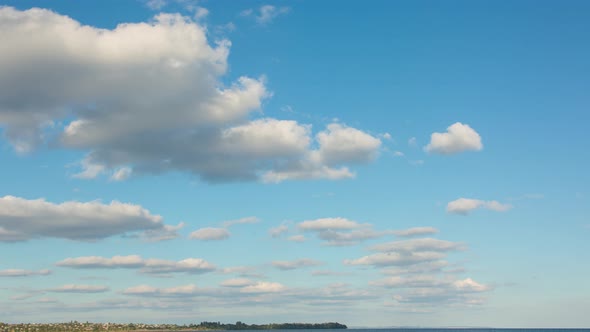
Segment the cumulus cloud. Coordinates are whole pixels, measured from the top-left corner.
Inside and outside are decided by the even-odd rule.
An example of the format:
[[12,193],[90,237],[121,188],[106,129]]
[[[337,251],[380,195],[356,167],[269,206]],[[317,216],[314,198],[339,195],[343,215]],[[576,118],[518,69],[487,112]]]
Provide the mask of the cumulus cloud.
[[166,229],[161,216],[152,214],[142,206],[113,201],[109,204],[104,204],[98,201],[86,202],[69,201],[57,204],[49,202],[43,199],[30,200],[12,196],[0,197],[0,241],[19,241],[45,237],[62,238],[81,241],[90,241],[102,239],[112,236],[142,231],[161,231]]
[[433,133],[429,144],[424,149],[428,152],[448,155],[450,154],[454,154],[466,151],[478,151],[483,149],[483,146],[480,135],[468,125],[457,122],[447,128],[447,133]]
[[72,258],[67,258],[57,263],[56,266],[80,269],[117,269],[121,268],[130,269],[139,269],[139,272],[153,274],[181,272],[195,274],[210,272],[216,269],[214,265],[200,258],[189,258],[178,261],[174,261],[159,259],[145,259],[138,255],[131,255],[127,256],[114,256],[110,258],[97,256],[88,256]]
[[101,293],[109,291],[109,287],[106,286],[90,285],[67,284],[60,287],[48,289],[46,290],[50,292],[67,293]]
[[322,265],[323,263],[319,261],[311,259],[306,258],[304,259],[300,259],[292,261],[274,261],[272,262],[272,266],[277,268],[281,270],[292,270],[300,268],[310,267]]
[[178,231],[184,228],[185,224],[186,223],[182,222],[176,225],[164,225],[161,229],[149,230],[145,231],[142,235],[142,238],[148,242],[158,242],[162,241],[171,240],[179,237]]
[[345,264],[352,265],[369,265],[377,267],[400,266],[410,266],[440,261],[445,258],[448,252],[464,250],[466,246],[460,243],[429,238],[420,238],[400,241],[396,241],[379,244],[369,247],[370,250],[379,252],[356,259],[349,259],[344,261]]
[[0,277],[18,277],[39,276],[44,276],[49,275],[53,272],[52,271],[47,269],[40,270],[34,271],[36,270],[11,269],[6,269],[4,270],[0,270]]
[[318,237],[325,242],[326,245],[335,246],[345,246],[357,244],[365,240],[377,238],[392,233],[389,231],[376,231],[372,229],[372,225],[368,224],[361,224],[355,221],[349,220],[345,218],[337,217],[339,218],[323,218],[304,221],[298,224],[298,228],[303,231],[311,231],[316,232]]
[[418,252],[406,253],[389,252],[385,253],[378,253],[361,257],[361,258],[349,260],[344,260],[344,264],[349,265],[368,265],[377,267],[396,266],[404,266],[438,260],[447,256],[443,253],[435,252]]
[[243,287],[250,286],[256,284],[256,282],[246,278],[235,278],[231,279],[228,279],[223,281],[220,285],[224,287]]
[[459,198],[459,199],[449,202],[446,209],[448,213],[463,215],[467,215],[474,210],[479,209],[485,209],[494,211],[499,212],[505,212],[513,207],[509,204],[504,204],[494,200],[487,201],[476,199],[463,198]]
[[452,284],[452,281],[448,280],[442,280],[433,275],[419,275],[415,276],[407,276],[403,277],[397,276],[391,277],[384,279],[370,282],[370,285],[383,287],[396,288],[427,288],[432,287],[447,286]]
[[[71,18],[43,9],[18,10],[4,6],[0,10],[0,37],[5,48],[0,57],[0,126],[15,150],[26,152],[47,144],[88,152],[79,163],[80,171],[75,177],[85,179],[106,175],[116,182],[133,176],[178,171],[189,172],[208,182],[259,180],[272,183],[295,179],[341,179],[354,177],[349,165],[368,162],[376,157],[380,140],[357,129],[333,123],[314,137],[310,126],[293,121],[265,118],[252,119],[270,93],[263,78],[242,77],[227,85],[221,83],[227,71],[230,42],[224,39],[211,46],[204,27],[186,17],[176,14],[159,14],[148,22],[122,24],[111,30],[82,25]],[[260,11],[260,21],[267,22],[286,10],[264,5]],[[165,5],[165,1],[149,1],[155,7]]]
[[397,236],[404,237],[409,237],[413,236],[426,235],[435,234],[439,232],[437,228],[431,227],[414,227],[409,229],[393,231],[392,233]]
[[266,173],[263,177],[263,181],[268,182],[279,182],[290,179],[330,179],[335,180],[340,179],[353,178],[356,174],[342,164],[364,164],[372,161],[377,157],[379,149],[381,145],[381,140],[357,129],[338,123],[332,123],[327,126],[326,130],[320,132],[316,135],[315,139],[320,147],[315,150],[308,151],[304,158],[295,162],[287,163],[275,170]]
[[374,230],[368,227],[360,229],[345,232],[332,230],[325,230],[318,232],[318,237],[323,240],[326,241],[326,245],[335,246],[345,246],[354,245],[360,243],[361,241],[378,238],[386,234],[391,233],[387,231],[382,232]]
[[200,288],[193,284],[186,285],[166,288],[158,288],[147,285],[141,285],[127,288],[122,293],[126,295],[143,296],[151,296],[174,297],[194,296],[204,293]]
[[434,251],[438,252],[462,250],[465,250],[465,245],[461,243],[449,241],[430,238],[421,238],[419,239],[415,239],[391,242],[379,244],[369,247],[370,250],[384,252],[404,252],[427,251]]
[[190,239],[207,241],[216,240],[223,240],[229,238],[230,234],[228,230],[224,228],[205,227],[207,228],[202,228],[191,233],[189,236]]
[[264,278],[265,276],[260,273],[259,272],[257,268],[252,266],[236,266],[234,267],[229,267],[221,269],[220,272],[224,274],[235,274],[243,278]]
[[241,224],[249,224],[258,223],[260,219],[253,216],[233,220],[225,221],[221,223],[223,227],[219,228],[213,227],[208,227],[199,229],[191,233],[189,236],[190,239],[207,241],[216,240],[224,240],[229,238],[231,234],[228,229],[230,227]]
[[448,262],[444,260],[438,260],[436,261],[432,261],[415,264],[410,266],[400,267],[395,267],[387,268],[380,271],[384,274],[397,276],[411,274],[439,273],[443,272],[443,269],[449,266]]
[[270,229],[269,230],[269,235],[274,238],[278,238],[279,237],[285,233],[288,232],[289,229],[287,225],[279,225],[281,226],[274,227]]
[[344,218],[336,217],[338,218],[323,218],[312,220],[304,221],[298,224],[298,228],[305,231],[309,230],[312,231],[333,230],[352,229],[361,227],[361,224]]
[[492,289],[490,286],[479,283],[470,278],[462,279],[456,279],[449,277],[441,277],[434,275],[426,275],[418,275],[401,277],[397,276],[371,282],[369,283],[373,286],[398,289],[400,292],[393,297],[399,304],[406,305],[411,305],[420,304],[428,306],[438,306],[442,304],[466,305],[481,304],[484,299],[479,295]]
[[286,290],[285,286],[279,283],[275,282],[257,282],[255,284],[243,287],[240,291],[242,293],[277,293]]
[[320,146],[318,153],[322,162],[328,165],[337,165],[346,162],[353,162],[364,163],[372,161],[376,158],[378,150],[381,145],[381,140],[357,129],[345,126],[337,123],[329,124],[325,131],[321,132],[317,135],[317,140]]

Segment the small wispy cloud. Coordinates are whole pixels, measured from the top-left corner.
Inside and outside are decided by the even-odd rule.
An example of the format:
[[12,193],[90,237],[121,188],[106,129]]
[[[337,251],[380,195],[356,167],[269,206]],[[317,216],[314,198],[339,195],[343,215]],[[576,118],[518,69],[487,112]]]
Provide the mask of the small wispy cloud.
[[304,259],[300,259],[292,261],[274,261],[272,262],[272,266],[281,270],[292,270],[300,268],[318,266],[322,265],[323,263],[316,260],[305,258]]
[[463,198],[459,198],[459,199],[449,202],[446,209],[448,213],[455,214],[463,215],[467,215],[474,210],[479,209],[485,209],[494,211],[499,212],[503,212],[507,211],[512,208],[512,205],[508,204],[501,203],[497,201],[493,200],[488,201],[476,199]]
[[7,269],[3,270],[0,270],[0,277],[19,277],[40,276],[44,276],[49,275],[53,272],[52,271],[47,269],[40,270],[36,270],[12,269]]
[[245,17],[253,17],[259,25],[267,25],[271,23],[274,19],[280,16],[288,13],[291,11],[290,7],[278,7],[271,5],[264,5],[255,10],[250,8],[250,9],[243,10],[240,14],[240,16]]

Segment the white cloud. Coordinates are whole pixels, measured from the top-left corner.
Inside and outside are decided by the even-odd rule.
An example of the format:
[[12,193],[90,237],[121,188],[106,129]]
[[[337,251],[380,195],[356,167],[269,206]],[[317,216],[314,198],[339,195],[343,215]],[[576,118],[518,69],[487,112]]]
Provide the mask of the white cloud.
[[[159,14],[148,22],[121,24],[111,30],[82,25],[71,18],[43,9],[18,10],[4,6],[0,9],[1,35],[4,50],[0,56],[0,126],[5,137],[20,151],[28,151],[47,144],[88,152],[79,164],[82,170],[73,177],[89,179],[108,174],[116,182],[134,176],[179,171],[193,174],[208,182],[255,180],[278,182],[291,179],[343,179],[355,176],[346,165],[373,161],[381,141],[359,130],[339,124],[330,124],[327,129],[314,136],[310,126],[291,121],[268,118],[252,120],[266,98],[271,96],[263,78],[241,77],[229,85],[221,84],[227,71],[230,42],[224,39],[211,46],[204,27],[186,17],[176,14]],[[260,22],[267,22],[289,10],[284,7],[263,6],[260,10]],[[164,6],[166,1],[150,1],[153,8]]]
[[285,286],[279,283],[275,282],[257,282],[257,283],[245,287],[240,290],[240,292],[245,293],[277,293],[286,290]]
[[305,221],[298,224],[298,229],[305,231],[314,231],[320,239],[324,241],[326,245],[335,246],[345,246],[354,245],[366,240],[377,238],[392,233],[389,231],[376,231],[372,229],[372,225],[368,224],[361,224],[355,221],[349,220],[345,218],[338,217],[336,218],[323,218]]
[[234,225],[243,224],[252,224],[260,222],[260,219],[254,216],[249,216],[251,217],[246,217],[234,220],[232,220],[226,221],[222,223],[224,227],[230,227]]
[[[123,181],[127,179],[131,176],[132,172],[132,169],[128,167],[121,167],[112,174],[111,179],[111,180],[118,181]],[[96,177],[96,176],[97,175],[93,176]]]
[[288,241],[297,242],[305,242],[306,240],[305,236],[303,235],[294,235],[292,236],[291,236],[287,239]]
[[228,230],[224,228],[206,227],[208,228],[203,228],[195,231],[190,234],[189,237],[191,239],[208,241],[209,240],[223,240],[229,238],[230,234]]
[[456,289],[467,292],[481,292],[485,291],[490,290],[490,287],[486,285],[481,284],[475,281],[470,278],[469,278],[462,280],[458,280],[453,283],[453,285]]
[[421,238],[417,239],[413,239],[400,241],[396,241],[379,244],[369,247],[370,250],[389,253],[390,252],[399,252],[408,253],[419,251],[452,251],[463,250],[465,249],[465,245],[461,243],[429,238]]
[[228,279],[223,281],[220,285],[224,287],[243,287],[250,286],[256,284],[256,282],[246,278],[235,278],[231,279]]
[[427,152],[443,154],[454,154],[466,151],[478,151],[483,149],[483,146],[480,135],[468,125],[457,122],[447,128],[447,133],[433,133],[429,144],[424,148]]
[[304,221],[298,224],[298,228],[302,230],[309,231],[336,230],[347,230],[362,227],[362,225],[354,221],[349,220],[345,218],[337,217],[335,218],[323,218],[311,220]]
[[439,232],[437,228],[431,227],[415,227],[413,228],[409,228],[409,229],[393,231],[392,233],[396,235],[396,236],[405,237],[409,237],[413,236],[424,235],[435,234]]
[[224,274],[235,274],[241,277],[246,278],[262,278],[266,277],[263,274],[259,273],[257,268],[252,266],[237,266],[233,267],[230,267],[221,269],[220,272]]
[[18,277],[39,276],[44,276],[49,275],[53,272],[47,269],[46,269],[34,271],[34,270],[12,269],[7,269],[3,270],[0,270],[0,277]]
[[316,271],[312,271],[311,275],[314,276],[340,276],[349,275],[349,273],[339,272],[331,270],[314,270]]
[[164,227],[160,229],[154,230],[148,230],[143,233],[141,237],[148,242],[158,242],[162,241],[171,240],[179,237],[178,231],[183,228],[184,228],[185,224],[184,222],[180,222],[179,224],[175,225],[164,225]]
[[343,232],[342,231],[328,230],[323,230],[318,232],[318,237],[326,242],[327,245],[334,246],[343,246],[354,245],[359,243],[365,240],[374,239],[385,235],[391,233],[388,231],[376,231],[370,228],[366,227],[365,228]]
[[418,275],[401,277],[397,276],[371,282],[369,283],[374,286],[399,289],[399,293],[392,297],[401,305],[411,306],[418,304],[426,306],[438,306],[446,304],[459,305],[466,305],[481,304],[485,300],[479,295],[492,289],[490,286],[481,284],[469,278],[461,280],[448,277],[443,278],[433,275],[423,274],[425,275]]
[[278,238],[279,237],[285,233],[288,232],[289,228],[287,225],[279,225],[281,226],[274,227],[270,229],[269,230],[269,235],[274,238]]
[[478,209],[486,209],[499,212],[503,212],[507,211],[513,207],[509,204],[504,204],[494,200],[490,201],[486,201],[477,199],[459,198],[459,199],[449,202],[446,209],[448,213],[464,215],[468,215],[472,211]]
[[150,230],[162,230],[165,226],[162,221],[162,216],[154,215],[141,206],[113,201],[109,205],[97,201],[85,202],[70,201],[58,204],[48,202],[43,199],[30,200],[12,196],[0,197],[0,241],[14,241],[45,237],[64,238],[73,240],[86,241],[98,240],[112,236],[134,232]]
[[377,267],[394,266],[403,266],[412,265],[425,262],[434,261],[444,258],[445,254],[437,252],[421,252],[405,253],[390,252],[386,253],[378,253],[351,260],[344,260],[344,264],[349,265],[369,265]]
[[178,261],[173,261],[158,259],[144,259],[138,255],[131,255],[127,256],[114,256],[111,258],[96,256],[88,256],[72,258],[67,258],[57,263],[56,266],[83,269],[115,269],[119,268],[136,269],[143,273],[154,274],[180,272],[196,274],[204,273],[213,271],[217,268],[212,264],[200,258],[189,258]]
[[[369,265],[377,267],[387,267],[389,266],[404,267],[408,270],[414,267],[427,270],[433,265],[441,263],[446,264],[443,260],[447,255],[448,252],[465,250],[465,246],[461,243],[428,238],[406,240],[390,242],[374,245],[367,249],[379,252],[356,259],[348,259],[343,262],[348,265]],[[434,269],[438,271],[441,267]],[[399,271],[403,273],[409,272]]]
[[304,259],[300,259],[292,261],[274,261],[272,262],[272,266],[277,268],[281,270],[291,270],[301,268],[316,266],[322,265],[323,263],[319,261],[311,259],[306,258]]
[[205,18],[209,15],[209,10],[203,7],[196,7],[195,9],[194,18],[198,20],[201,20]]
[[261,25],[266,25],[272,22],[275,18],[279,16],[284,15],[290,12],[290,7],[278,7],[271,5],[263,5],[257,10],[256,15],[254,9],[249,9],[243,10],[240,14],[240,16],[246,17],[250,16],[255,15],[256,22]]
[[60,287],[48,289],[46,290],[50,292],[69,293],[101,293],[109,291],[109,287],[106,286],[90,285],[67,284]]
[[174,297],[194,296],[202,294],[207,292],[199,288],[193,284],[186,285],[166,288],[158,288],[147,285],[141,285],[127,288],[122,293],[126,295],[143,296],[151,296]]
[[320,146],[318,153],[322,162],[328,165],[338,165],[347,162],[365,163],[374,160],[377,156],[378,150],[382,144],[379,139],[352,127],[348,127],[338,123],[331,123],[325,131],[318,133],[317,140]]
[[163,8],[163,7],[167,5],[167,1],[165,0],[148,0],[146,3],[146,4],[150,9],[155,10],[159,10]]
[[354,178],[355,174],[346,167],[336,168],[331,168],[327,166],[306,162],[301,162],[292,169],[284,170],[270,171],[264,174],[262,180],[266,183],[278,183],[287,180],[309,180],[322,179],[337,180]]
[[446,260],[438,260],[436,261],[432,261],[415,264],[410,266],[402,267],[397,267],[387,268],[380,271],[384,274],[397,276],[409,274],[439,273],[444,271],[442,270],[450,265]]
[[380,280],[370,282],[370,286],[371,285],[383,287],[398,288],[417,288],[446,286],[451,284],[453,282],[446,280],[442,280],[433,275],[417,275],[415,276],[404,276],[406,277],[395,276]]

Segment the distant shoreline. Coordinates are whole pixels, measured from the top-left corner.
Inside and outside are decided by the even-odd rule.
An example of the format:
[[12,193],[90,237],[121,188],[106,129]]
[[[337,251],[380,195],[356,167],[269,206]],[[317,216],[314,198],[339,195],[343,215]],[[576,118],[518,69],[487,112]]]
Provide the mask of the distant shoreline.
[[122,323],[97,323],[72,321],[65,323],[30,323],[10,324],[0,323],[0,332],[15,331],[15,332],[28,331],[32,329],[37,332],[53,332],[66,331],[71,332],[104,331],[131,332],[165,332],[172,331],[195,332],[208,331],[265,330],[282,330],[337,329],[347,329],[346,325],[335,322],[323,323],[291,323],[269,324],[246,324],[239,321],[234,324],[223,324],[219,322],[202,322],[198,324],[154,324],[132,323],[120,324]]

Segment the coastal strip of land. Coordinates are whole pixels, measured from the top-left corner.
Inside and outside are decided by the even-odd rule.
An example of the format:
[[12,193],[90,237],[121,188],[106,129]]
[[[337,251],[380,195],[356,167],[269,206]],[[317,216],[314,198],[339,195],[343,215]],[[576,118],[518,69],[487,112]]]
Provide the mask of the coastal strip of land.
[[347,329],[346,325],[335,322],[321,323],[290,323],[268,324],[247,324],[239,321],[234,324],[226,324],[218,322],[203,322],[196,324],[186,324],[182,325],[174,324],[155,324],[133,323],[97,323],[72,321],[65,323],[24,323],[12,324],[0,323],[0,332],[27,332],[31,331],[40,332],[56,332],[66,331],[70,332],[103,331],[148,331],[152,332],[173,331],[217,331],[240,330],[272,330],[295,329]]

